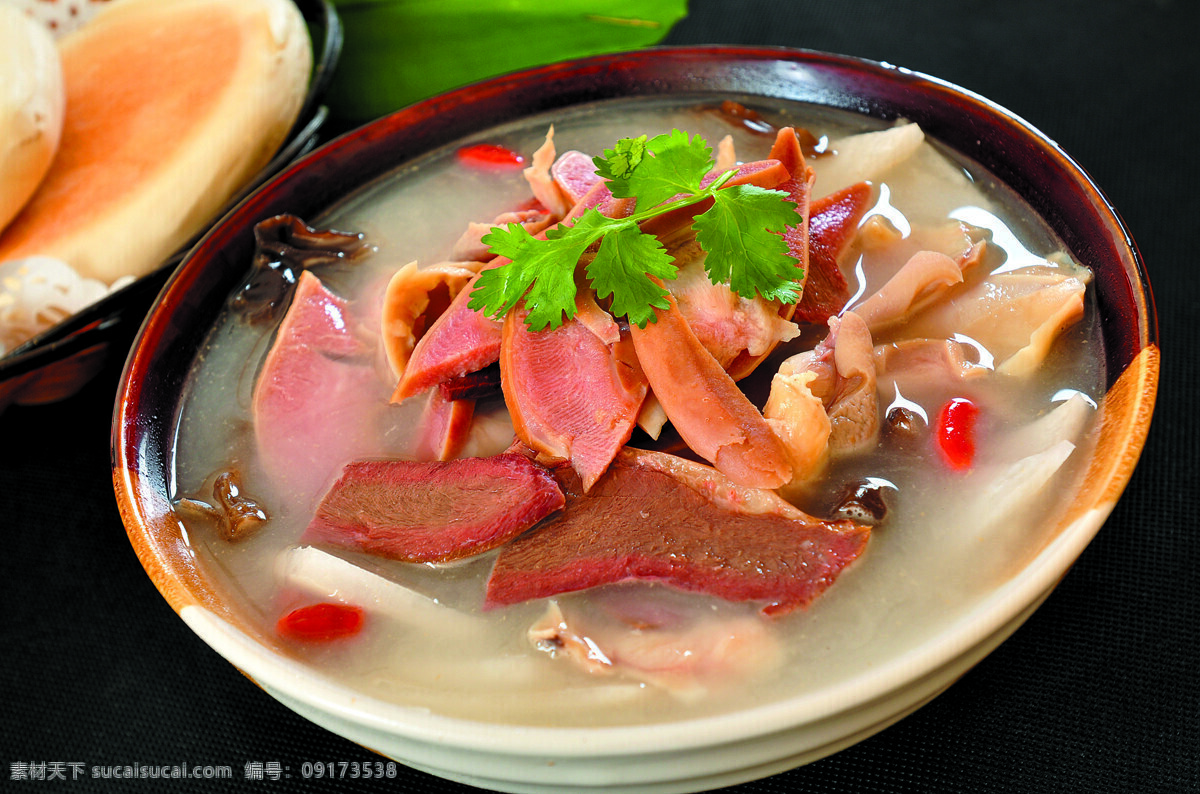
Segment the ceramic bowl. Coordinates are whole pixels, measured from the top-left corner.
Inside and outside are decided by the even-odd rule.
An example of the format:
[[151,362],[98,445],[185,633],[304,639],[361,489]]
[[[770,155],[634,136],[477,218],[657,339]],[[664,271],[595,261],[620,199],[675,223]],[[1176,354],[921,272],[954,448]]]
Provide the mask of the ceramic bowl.
[[[584,59],[505,76],[424,101],[345,135],[290,166],[230,214],[198,244],[161,294],[127,362],[114,420],[113,461],[116,495],[132,544],[158,589],[189,626],[223,657],[292,709],[354,742],[436,775],[498,790],[540,792],[589,791],[675,792],[708,789],[769,775],[826,756],[888,726],[936,696],[1013,632],[1043,601],[1099,529],[1128,481],[1146,437],[1157,386],[1159,353],[1152,297],[1138,252],[1116,213],[1086,174],[1058,146],[1021,119],[978,96],[933,78],[884,64],[806,51],[727,47],[662,49]],[[288,654],[243,616],[192,554],[171,500],[174,427],[189,366],[223,302],[245,275],[254,249],[252,227],[260,220],[283,212],[310,218],[388,170],[452,141],[538,113],[616,97],[685,97],[690,94],[795,100],[890,120],[905,118],[918,122],[930,137],[982,164],[1042,214],[1076,258],[1093,268],[1107,358],[1107,392],[1097,452],[1066,514],[1044,546],[1013,576],[946,630],[851,679],[761,706],[715,717],[647,726],[598,728],[502,727],[410,709],[361,696]]]

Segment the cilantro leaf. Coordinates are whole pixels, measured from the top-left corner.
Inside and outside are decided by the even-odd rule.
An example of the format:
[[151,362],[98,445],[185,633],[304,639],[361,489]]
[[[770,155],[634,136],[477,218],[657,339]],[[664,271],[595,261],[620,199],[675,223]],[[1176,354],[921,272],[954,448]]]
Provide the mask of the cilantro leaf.
[[732,290],[742,297],[751,298],[756,292],[769,299],[793,304],[799,297],[797,259],[791,255],[781,232],[801,221],[785,192],[748,185],[738,185],[713,192],[714,205],[694,220],[698,243],[706,251],[705,268],[714,283],[728,282]]
[[511,263],[482,271],[468,302],[469,307],[495,319],[502,318],[523,296],[532,307],[527,322],[533,330],[540,330],[548,325],[556,327],[575,314],[575,294],[574,271],[579,258],[594,239],[585,228],[559,227],[548,232],[544,240],[533,237],[521,224],[509,223],[506,229],[495,228],[481,239],[497,255],[509,258]]
[[714,163],[712,151],[702,137],[677,130],[646,140],[646,136],[623,139],[592,162],[616,198],[636,198],[637,210],[625,218],[608,218],[592,207],[569,225],[560,225],[535,238],[517,223],[494,229],[482,239],[493,253],[512,260],[482,272],[467,305],[498,319],[523,300],[529,310],[525,321],[533,331],[558,327],[576,314],[576,270],[583,254],[599,241],[598,251],[580,274],[616,316],[624,316],[641,327],[655,320],[654,308],[668,307],[667,292],[659,282],[677,277],[677,268],[657,238],[640,230],[640,223],[671,211],[712,199],[712,207],[692,221],[697,240],[706,253],[705,269],[713,283],[728,283],[732,290],[747,299],[757,295],[791,304],[799,298],[797,259],[791,256],[782,231],[803,221],[785,193],[748,185],[724,186],[732,171],[704,185]]
[[703,138],[698,135],[689,138],[688,133],[678,130],[674,130],[670,133],[653,137],[645,146],[652,156],[643,158],[639,165],[627,177],[628,187],[638,199],[639,210],[654,207],[680,194],[696,194],[701,192],[701,182],[715,163],[711,150]]
[[625,138],[618,141],[614,148],[604,150],[603,157],[593,157],[597,175],[610,181],[610,190],[616,197],[625,198],[634,197],[628,190],[627,178],[640,164],[646,153],[646,134],[635,138]]
[[667,290],[649,278],[650,275],[663,279],[675,279],[677,268],[663,246],[654,236],[641,233],[634,224],[628,224],[617,230],[606,234],[595,257],[585,270],[598,297],[602,299],[612,296],[611,311],[616,316],[626,315],[630,321],[643,329],[654,317],[653,307],[668,309]]

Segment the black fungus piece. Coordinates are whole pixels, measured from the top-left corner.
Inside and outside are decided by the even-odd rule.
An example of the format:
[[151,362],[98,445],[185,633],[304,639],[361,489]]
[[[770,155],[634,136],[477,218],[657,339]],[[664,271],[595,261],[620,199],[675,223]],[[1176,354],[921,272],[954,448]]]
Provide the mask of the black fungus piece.
[[355,262],[374,249],[366,242],[363,234],[314,229],[293,215],[280,215],[262,221],[255,226],[254,232],[256,243],[252,275],[233,298],[231,309],[252,323],[269,322],[276,319],[304,269]]
[[850,484],[844,490],[833,511],[833,518],[846,518],[862,524],[877,526],[885,521],[889,508],[885,491],[889,490],[896,491],[896,486],[889,481],[878,478],[866,478]]
[[240,540],[250,534],[268,520],[268,514],[256,501],[243,492],[239,473],[235,470],[226,470],[217,473],[213,480],[213,502],[190,498],[181,499],[176,506],[186,515],[205,518],[215,522],[222,538],[228,541]]

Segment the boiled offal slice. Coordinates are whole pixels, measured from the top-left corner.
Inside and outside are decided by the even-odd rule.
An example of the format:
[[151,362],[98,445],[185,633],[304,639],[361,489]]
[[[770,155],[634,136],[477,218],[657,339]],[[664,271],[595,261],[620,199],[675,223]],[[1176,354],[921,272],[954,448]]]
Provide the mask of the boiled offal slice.
[[662,453],[646,452],[625,447],[605,475],[584,495],[577,476],[567,466],[556,470],[568,495],[563,514],[503,546],[487,584],[486,606],[496,607],[629,580],[656,581],[684,591],[702,592],[735,602],[761,602],[765,614],[782,614],[806,605],[823,592],[865,548],[870,529],[847,520],[827,521],[810,517],[770,491],[738,487],[712,468]]
[[336,546],[408,562],[448,562],[495,548],[564,506],[564,496],[550,471],[515,452],[486,458],[468,458],[442,462],[420,462],[393,460],[372,460],[351,462],[322,500],[303,537],[303,542]]

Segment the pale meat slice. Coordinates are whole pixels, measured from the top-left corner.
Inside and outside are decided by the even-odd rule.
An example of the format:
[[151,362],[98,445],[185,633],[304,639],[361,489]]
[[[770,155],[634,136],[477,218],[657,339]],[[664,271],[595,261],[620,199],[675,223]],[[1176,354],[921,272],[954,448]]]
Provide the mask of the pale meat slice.
[[298,498],[315,494],[345,461],[360,455],[382,454],[388,404],[386,382],[376,373],[374,348],[356,332],[357,324],[346,301],[325,288],[317,276],[306,270],[301,273],[290,304],[258,376],[251,400],[259,461],[278,488]]
[[485,606],[492,608],[628,580],[660,582],[681,591],[702,592],[731,602],[756,602],[765,614],[782,614],[805,606],[827,589],[866,546],[870,529],[847,520],[829,521],[812,518],[771,491],[738,486],[713,468],[662,453],[624,448],[594,487],[586,495],[569,467],[556,470],[568,498],[562,514],[503,546],[488,581]]
[[[470,293],[479,277],[477,273],[454,297],[445,311],[438,316],[413,347],[391,398],[393,402],[399,403],[436,385],[477,371],[496,361],[499,357],[501,336],[499,323],[468,307]],[[504,263],[498,258],[492,260],[484,269]]]
[[494,227],[506,227],[510,224],[518,224],[532,235],[538,234],[557,220],[557,216],[537,204],[536,205],[503,212],[498,215],[490,222],[470,222],[466,229],[452,247],[450,257],[455,260],[485,262],[496,257],[482,240]]
[[448,307],[457,294],[473,279],[479,269],[477,264],[470,262],[445,262],[422,268],[412,261],[396,272],[389,281],[385,291],[381,315],[381,338],[389,364],[397,378],[403,373],[417,343],[426,330]]
[[1040,367],[1055,339],[1066,329],[1082,318],[1084,309],[1083,298],[1090,275],[1088,271],[1071,267],[1033,266],[1016,270],[992,274],[973,287],[937,304],[913,318],[905,328],[906,335],[928,338],[966,338],[979,345],[993,357],[997,372],[1020,377],[1027,376]]
[[963,277],[961,268],[955,260],[944,254],[933,251],[922,251],[913,255],[897,273],[877,292],[854,307],[854,311],[863,319],[874,334],[886,331],[904,322],[906,318],[947,288],[962,283]]
[[713,284],[704,268],[704,253],[697,241],[692,237],[685,242],[668,248],[679,270],[676,278],[666,284],[688,324],[702,344],[726,371],[733,369],[735,360],[739,362],[738,373],[730,373],[736,378],[749,374],[753,366],[741,363],[745,359],[756,363],[770,353],[778,343],[791,340],[800,334],[800,328],[782,316],[779,303],[756,296],[748,299],[738,295],[725,284]]
[[564,505],[564,496],[550,472],[520,453],[510,452],[487,458],[467,458],[442,462],[421,462],[398,460],[362,460],[347,464],[333,487],[325,494],[303,536],[305,544],[326,544],[407,562],[447,562],[491,550],[528,529]]
[[[793,481],[809,479],[821,470],[827,457],[854,454],[872,449],[878,440],[880,428],[874,348],[870,333],[862,319],[851,311],[842,316],[828,319],[829,333],[813,350],[793,356],[782,363],[772,383],[772,391],[764,410],[767,421],[785,443],[794,472]],[[823,409],[824,422],[818,412],[818,405]],[[822,452],[820,441],[823,437],[826,441]]]
[[859,182],[876,182],[890,171],[916,154],[925,140],[923,132],[916,123],[906,123],[884,130],[856,134],[831,141],[828,148],[835,156],[820,159],[813,164],[818,175],[813,198],[820,198]]
[[935,395],[960,392],[965,381],[988,375],[991,371],[990,362],[980,362],[973,350],[954,339],[908,339],[876,346],[874,355],[877,382],[881,393],[893,395],[898,392],[911,397],[922,395]]
[[535,199],[556,219],[565,217],[577,201],[570,198],[559,186],[552,174],[552,168],[556,161],[556,149],[554,143],[554,128],[550,125],[543,143],[534,153],[531,165],[523,170],[523,174]]
[[684,318],[672,297],[668,296],[669,309],[655,309],[656,320],[642,328],[632,325],[630,331],[637,357],[655,396],[669,420],[689,447],[737,484],[754,488],[776,488],[790,481],[792,474],[783,445],[762,416],[720,364],[701,343]]
[[517,437],[547,461],[570,461],[587,489],[603,474],[613,457],[631,436],[648,387],[628,337],[621,334],[615,321],[596,305],[589,292],[580,294],[575,315],[556,329],[533,332],[525,325],[526,310],[516,307],[505,317],[500,363],[502,388]]
[[778,668],[783,660],[782,648],[770,624],[740,608],[695,599],[662,587],[620,586],[596,590],[585,599],[569,598],[551,601],[541,619],[529,629],[528,637],[536,648],[567,660],[591,675],[624,677],[658,686],[678,697],[691,699]]
[[[692,224],[695,215],[706,210],[710,204],[705,203],[681,212],[675,212],[643,224],[643,231],[655,234],[674,260],[679,270],[678,276],[667,284],[687,322],[701,343],[736,380],[745,377],[781,342],[794,338],[800,331],[790,320],[795,305],[766,300],[757,295],[750,298],[739,296],[726,283],[713,284],[705,270],[706,253],[698,243]],[[767,160],[713,169],[710,179],[730,169],[737,172],[724,187],[747,184],[785,192],[796,205],[797,222],[784,233],[791,255],[798,259],[797,280],[803,285],[808,259],[808,195],[811,185],[811,176],[793,129],[781,129]]]
[[551,175],[557,187],[567,199],[572,207],[579,203],[602,179],[597,174],[593,157],[576,150],[569,150],[558,157],[551,167]]
[[413,454],[417,460],[429,461],[433,460],[444,461],[457,457],[463,450],[470,436],[476,401],[468,398],[450,399],[443,388],[428,389],[425,407],[416,425]]
[[722,172],[737,167],[737,160],[736,149],[731,135],[725,135],[717,144],[713,171]]

